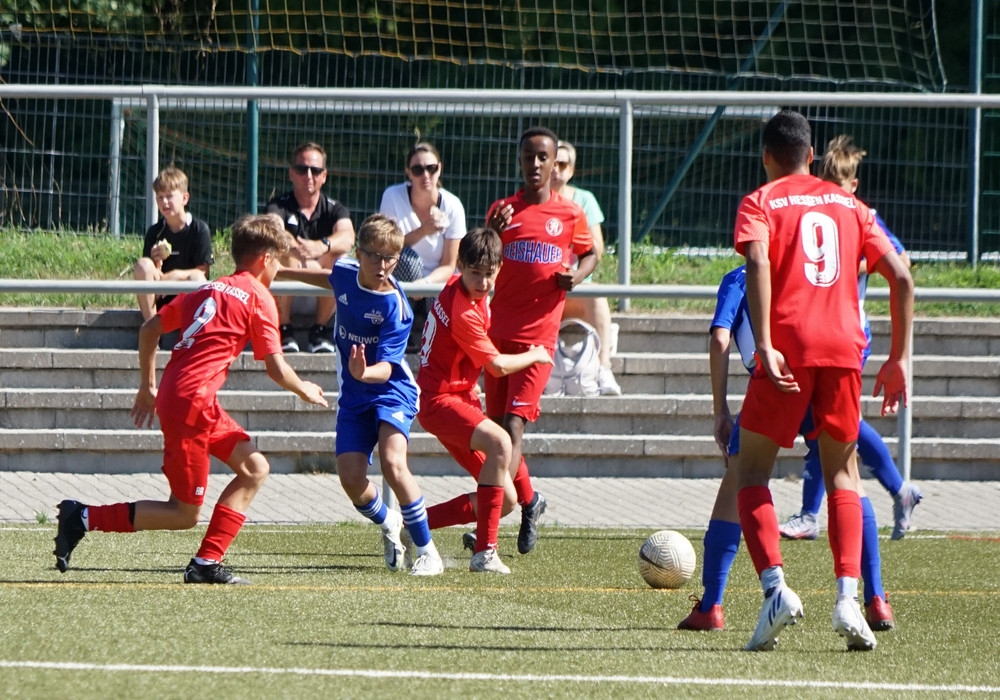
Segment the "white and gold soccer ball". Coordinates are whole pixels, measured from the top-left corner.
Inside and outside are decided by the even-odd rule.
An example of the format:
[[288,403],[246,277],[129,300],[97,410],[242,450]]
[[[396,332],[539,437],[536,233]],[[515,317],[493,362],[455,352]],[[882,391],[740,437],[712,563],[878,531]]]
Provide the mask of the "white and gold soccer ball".
[[691,579],[696,565],[696,555],[691,542],[681,533],[671,530],[661,530],[650,535],[641,546],[638,557],[638,570],[644,580],[652,587],[673,589],[681,587]]

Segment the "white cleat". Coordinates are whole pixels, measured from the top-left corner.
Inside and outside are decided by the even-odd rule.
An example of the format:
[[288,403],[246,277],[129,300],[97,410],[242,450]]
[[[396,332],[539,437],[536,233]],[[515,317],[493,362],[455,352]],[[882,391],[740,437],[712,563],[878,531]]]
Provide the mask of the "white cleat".
[[779,634],[786,626],[796,624],[797,620],[804,617],[803,607],[799,596],[787,586],[783,584],[774,588],[764,601],[754,633],[745,648],[748,651],[769,651],[774,649],[777,644]]
[[403,527],[402,515],[397,511],[389,509],[385,521],[381,526],[384,551],[385,564],[390,571],[396,572],[402,570],[406,551],[401,540],[401,531]]
[[922,494],[919,488],[907,481],[903,483],[899,491],[893,498],[894,502],[893,506],[894,528],[891,536],[892,540],[902,539],[907,531],[911,529],[911,519],[914,508],[922,499]]
[[469,568],[470,572],[486,572],[506,575],[512,572],[502,561],[494,548],[488,548],[476,553],[471,558]]
[[431,576],[443,574],[444,570],[444,564],[439,554],[435,551],[428,551],[417,558],[413,564],[410,573],[413,576]]
[[794,515],[786,522],[779,526],[779,531],[781,536],[786,539],[799,540],[813,540],[817,539],[819,532],[818,517],[814,514],[803,511]]
[[875,649],[877,642],[875,636],[861,611],[858,598],[844,595],[838,597],[833,612],[832,619],[833,629],[847,641],[847,647],[849,651],[869,651]]

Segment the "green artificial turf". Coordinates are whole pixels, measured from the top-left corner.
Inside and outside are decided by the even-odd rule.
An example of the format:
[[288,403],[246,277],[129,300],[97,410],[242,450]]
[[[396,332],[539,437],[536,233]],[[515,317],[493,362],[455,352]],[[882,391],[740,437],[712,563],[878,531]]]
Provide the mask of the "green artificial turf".
[[[513,530],[501,532],[501,552],[514,573],[507,577],[469,573],[457,529],[438,532],[435,539],[449,566],[443,576],[421,579],[385,570],[377,529],[356,523],[330,526],[247,526],[231,548],[226,565],[252,580],[252,586],[197,586],[181,584],[181,571],[197,547],[204,528],[178,533],[88,534],[73,555],[70,572],[59,574],[51,554],[54,524],[8,526],[0,530],[0,546],[7,554],[0,580],[0,689],[14,697],[394,697],[746,697],[948,697],[976,689],[1000,693],[996,633],[1000,620],[1000,560],[996,533],[975,537],[916,533],[898,542],[882,539],[884,575],[899,628],[878,635],[879,647],[871,653],[849,653],[830,625],[834,593],[830,551],[825,541],[783,543],[788,581],[803,598],[806,619],[783,632],[776,652],[743,652],[755,623],[762,596],[745,550],[741,547],[725,602],[727,630],[713,633],[678,632],[674,627],[690,610],[689,594],[700,593],[700,563],[694,579],[678,591],[655,591],[644,584],[635,567],[638,548],[649,532],[542,528],[539,546],[529,556],[516,555]],[[701,533],[687,532],[700,558]]]

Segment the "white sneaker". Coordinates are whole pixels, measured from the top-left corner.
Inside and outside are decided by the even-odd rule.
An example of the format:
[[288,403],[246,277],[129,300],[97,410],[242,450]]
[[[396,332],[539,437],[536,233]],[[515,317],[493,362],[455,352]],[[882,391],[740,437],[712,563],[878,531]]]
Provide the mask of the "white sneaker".
[[894,502],[893,506],[894,528],[891,536],[892,540],[902,539],[911,527],[910,521],[914,508],[922,499],[922,492],[915,486],[907,481],[902,484],[899,492],[893,498]]
[[401,531],[403,527],[402,515],[397,510],[389,509],[385,521],[381,526],[385,561],[387,568],[393,572],[401,570],[405,554],[405,549],[401,541]]
[[838,596],[833,612],[832,621],[834,631],[847,640],[847,649],[854,651],[864,651],[873,650],[877,644],[875,636],[861,611],[858,598],[844,595],[846,596]]
[[487,572],[501,574],[510,574],[511,570],[502,562],[498,554],[494,548],[489,548],[476,553],[471,558],[469,568],[470,572]]
[[431,550],[418,557],[413,564],[410,573],[413,576],[431,576],[443,574],[444,570],[444,565],[440,556],[435,550]]
[[618,396],[622,395],[622,390],[615,378],[610,368],[601,366],[598,371],[598,387],[601,395],[610,396],[608,395]]
[[777,636],[785,626],[796,624],[797,620],[804,617],[803,607],[799,596],[787,586],[783,584],[774,588],[769,596],[765,597],[756,628],[745,649],[749,651],[768,651],[773,650],[777,643]]
[[818,517],[814,514],[803,511],[794,515],[786,522],[779,526],[779,532],[783,538],[797,540],[813,540],[817,539],[819,532]]

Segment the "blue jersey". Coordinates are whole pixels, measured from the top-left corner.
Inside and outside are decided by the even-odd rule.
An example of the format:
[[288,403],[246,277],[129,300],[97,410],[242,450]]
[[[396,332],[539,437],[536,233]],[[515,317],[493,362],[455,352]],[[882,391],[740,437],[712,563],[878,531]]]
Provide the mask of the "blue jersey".
[[[393,288],[387,291],[374,291],[361,286],[358,280],[359,264],[355,259],[341,258],[336,262],[329,278],[336,298],[335,337],[339,362],[338,378],[340,411],[360,412],[376,407],[402,410],[415,415],[418,395],[415,380],[404,358],[404,353],[413,321],[412,310],[394,278],[390,278]],[[393,366],[388,382],[371,384],[360,382],[351,375],[348,366],[352,345],[366,345],[365,353],[368,366],[385,361]]]
[[[866,313],[864,309],[864,302],[866,294],[869,275],[866,271],[859,272],[858,283],[858,293],[860,302],[859,306],[861,318],[861,322],[868,342],[864,354],[865,361],[870,353],[871,341],[871,335],[870,324]],[[877,226],[882,230],[892,243],[897,254],[902,254],[905,250],[901,242],[888,228],[876,211],[872,210]]]
[[746,295],[746,266],[741,266],[726,274],[721,281],[717,294],[717,303],[710,328],[720,327],[729,331],[741,355],[744,366],[751,372],[755,364],[755,343]]

